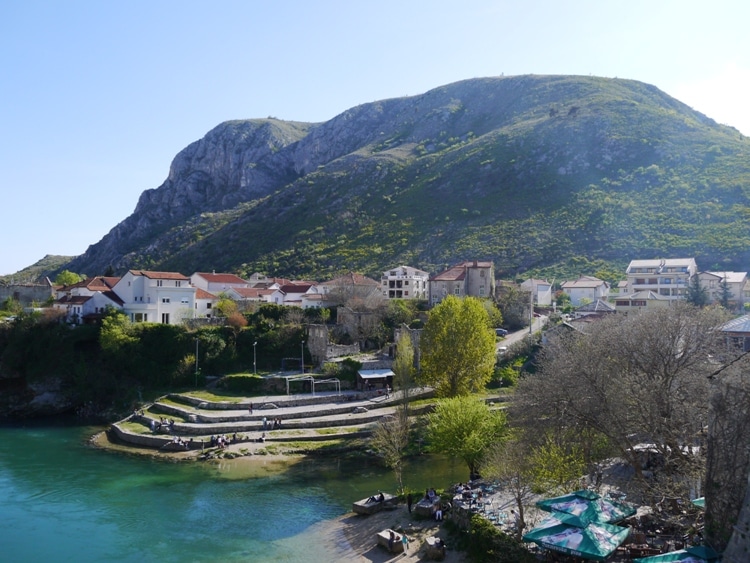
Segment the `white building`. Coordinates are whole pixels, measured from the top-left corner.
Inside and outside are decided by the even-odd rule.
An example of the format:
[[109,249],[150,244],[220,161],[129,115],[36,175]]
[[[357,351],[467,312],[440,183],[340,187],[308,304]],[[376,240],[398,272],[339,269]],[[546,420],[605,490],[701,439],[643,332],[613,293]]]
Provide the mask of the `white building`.
[[120,280],[113,289],[122,300],[124,312],[129,315],[132,322],[153,322],[165,324],[179,324],[183,319],[195,317],[195,298],[196,288],[191,285],[190,278],[179,273],[169,272],[158,272],[138,270],[129,270]]
[[215,295],[233,288],[247,288],[252,287],[249,282],[233,274],[223,273],[206,273],[196,272],[190,276],[190,281],[193,286],[204,290]]
[[697,272],[697,266],[694,258],[632,260],[626,271],[627,281],[626,290],[627,294],[645,291],[651,291],[662,297],[674,300],[685,298],[690,280]]
[[723,295],[725,285],[726,286],[730,303],[733,308],[741,308],[746,300],[744,290],[748,280],[747,276],[747,272],[731,272],[705,271],[697,274],[701,287],[706,289],[708,300],[713,303],[721,302]]
[[562,282],[561,289],[570,297],[571,305],[576,307],[584,303],[590,303],[599,300],[607,301],[609,294],[609,285],[607,282],[591,276],[580,276],[577,280]]
[[82,324],[100,319],[107,307],[112,307],[116,309],[121,309],[123,305],[122,301],[112,289],[121,278],[97,276],[69,286],[62,287],[56,291],[56,299],[53,304],[53,308],[65,312],[65,321],[72,324]]
[[383,296],[389,299],[414,299],[427,300],[429,273],[409,266],[400,266],[383,272],[381,279],[381,287],[383,292]]
[[533,301],[537,306],[550,306],[552,303],[552,284],[545,280],[531,278],[521,283],[520,286],[524,291],[531,292]]

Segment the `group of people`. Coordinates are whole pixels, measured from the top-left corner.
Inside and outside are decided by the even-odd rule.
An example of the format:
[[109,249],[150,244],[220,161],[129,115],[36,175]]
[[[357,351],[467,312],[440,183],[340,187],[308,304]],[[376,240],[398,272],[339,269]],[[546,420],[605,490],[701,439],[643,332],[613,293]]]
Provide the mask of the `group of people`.
[[184,447],[185,449],[189,449],[192,444],[192,438],[188,441],[183,440],[182,438],[178,436],[174,436],[174,437],[171,443],[180,446]]
[[[231,442],[229,438],[225,435],[211,435],[210,439],[210,443],[211,447],[218,447],[222,449],[226,448]],[[232,441],[237,441],[237,434],[235,433],[233,437]]]
[[262,421],[262,426],[263,430],[271,429],[275,430],[276,429],[280,429],[282,424],[282,419],[279,417],[274,418],[272,421],[268,421],[268,420],[265,416]]
[[175,421],[172,419],[167,420],[167,419],[161,416],[158,422],[153,419],[150,419],[149,424],[150,429],[152,433],[161,431],[162,429],[167,428],[170,433],[173,433],[174,429]]
[[403,545],[403,550],[406,554],[408,550],[409,539],[406,534],[400,534],[400,539],[398,533],[397,535],[393,530],[389,530],[388,549],[392,552],[396,543],[399,540],[399,538]]

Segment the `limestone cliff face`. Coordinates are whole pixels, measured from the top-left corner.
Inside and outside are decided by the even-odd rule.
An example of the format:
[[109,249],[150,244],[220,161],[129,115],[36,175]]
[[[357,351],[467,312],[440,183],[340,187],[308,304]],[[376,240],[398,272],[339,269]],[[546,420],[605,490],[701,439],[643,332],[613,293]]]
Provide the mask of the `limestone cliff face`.
[[[412,262],[424,268],[474,257],[506,263],[505,272],[517,273],[586,254],[603,260],[622,259],[620,251],[669,254],[652,235],[632,229],[636,221],[642,230],[662,221],[664,211],[653,202],[686,201],[691,209],[712,197],[723,203],[722,194],[689,193],[689,203],[681,194],[655,197],[647,193],[665,183],[690,185],[696,162],[704,163],[706,147],[714,144],[716,154],[738,156],[743,149],[734,131],[716,124],[650,85],[593,77],[521,76],[474,79],[440,87],[421,95],[378,101],[354,107],[323,123],[288,122],[270,118],[232,121],[221,124],[177,154],[163,185],[143,192],[133,213],[63,268],[89,275],[103,274],[111,265],[119,275],[129,268],[195,270],[218,268],[233,271],[260,269],[278,275],[321,277],[354,269],[372,274],[397,262]],[[692,223],[684,241],[669,241],[680,249],[702,236],[706,254],[715,257],[710,229],[697,234]],[[510,240],[519,229],[540,234],[535,238]],[[734,185],[734,177],[723,173],[726,185]],[[736,200],[726,204],[736,214]],[[670,208],[679,219],[686,213]]]

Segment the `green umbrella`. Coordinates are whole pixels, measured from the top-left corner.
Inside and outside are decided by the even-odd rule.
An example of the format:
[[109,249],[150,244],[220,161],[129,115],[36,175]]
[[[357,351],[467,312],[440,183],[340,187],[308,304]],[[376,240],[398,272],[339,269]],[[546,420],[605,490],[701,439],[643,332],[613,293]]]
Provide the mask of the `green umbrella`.
[[635,514],[636,508],[625,503],[607,499],[591,491],[583,489],[558,497],[537,501],[536,506],[543,510],[548,511],[564,512],[576,516],[583,517],[589,522],[615,523]]
[[713,549],[703,546],[692,546],[685,549],[647,557],[634,559],[634,563],[665,563],[672,562],[695,563],[710,563],[718,561],[718,555]]
[[696,506],[701,508],[705,508],[705,497],[700,497],[695,499],[694,498],[691,502]]
[[523,540],[527,542],[533,542],[545,549],[552,550],[587,559],[602,561],[606,560],[628,536],[631,529],[604,523],[594,522],[568,514],[555,512],[544,520],[536,527],[523,536]]

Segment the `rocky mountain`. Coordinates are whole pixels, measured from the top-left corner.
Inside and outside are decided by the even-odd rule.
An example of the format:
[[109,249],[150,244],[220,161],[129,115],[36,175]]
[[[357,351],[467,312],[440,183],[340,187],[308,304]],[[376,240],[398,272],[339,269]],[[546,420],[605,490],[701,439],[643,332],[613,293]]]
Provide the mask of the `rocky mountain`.
[[63,268],[90,275],[101,274],[110,266],[120,274],[129,268],[192,271],[232,271],[246,276],[258,270],[273,275],[321,279],[350,269],[374,276],[399,263],[434,271],[460,259],[492,259],[500,275],[567,275],[619,271],[630,259],[663,256],[697,256],[700,268],[750,269],[748,141],[735,129],[718,124],[647,83],[594,77],[533,75],[474,79],[443,86],[417,96],[385,100],[354,107],[324,123],[296,123],[267,118],[222,123],[176,155],[164,184],[141,195],[135,212]]

